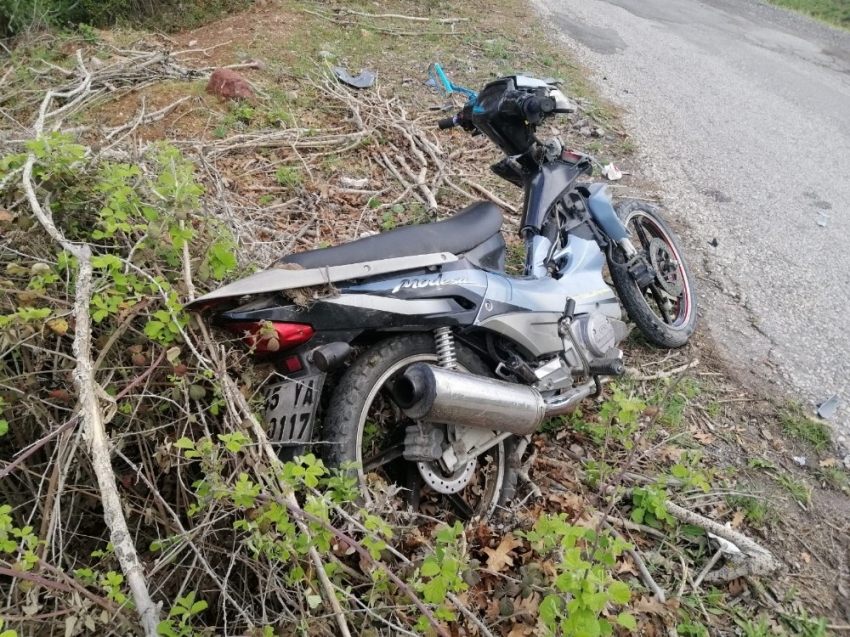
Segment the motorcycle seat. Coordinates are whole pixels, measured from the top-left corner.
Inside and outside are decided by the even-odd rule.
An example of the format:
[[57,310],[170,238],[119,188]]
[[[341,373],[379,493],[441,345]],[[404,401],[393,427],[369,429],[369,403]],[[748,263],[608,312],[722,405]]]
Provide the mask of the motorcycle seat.
[[503,221],[503,215],[499,208],[491,202],[475,202],[445,220],[421,225],[404,226],[337,246],[312,250],[291,254],[280,259],[278,263],[295,264],[307,269],[353,264],[374,260],[446,252],[458,255],[473,249],[499,232]]

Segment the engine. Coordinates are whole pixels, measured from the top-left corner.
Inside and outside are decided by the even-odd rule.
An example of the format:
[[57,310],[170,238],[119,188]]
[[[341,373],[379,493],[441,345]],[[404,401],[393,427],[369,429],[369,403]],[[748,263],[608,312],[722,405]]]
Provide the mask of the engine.
[[551,392],[571,387],[575,376],[587,376],[622,359],[622,351],[616,347],[628,335],[628,326],[623,322],[597,312],[578,316],[564,328],[563,338],[564,348],[563,355],[555,357],[535,369],[534,374],[537,378],[536,388],[543,392]]

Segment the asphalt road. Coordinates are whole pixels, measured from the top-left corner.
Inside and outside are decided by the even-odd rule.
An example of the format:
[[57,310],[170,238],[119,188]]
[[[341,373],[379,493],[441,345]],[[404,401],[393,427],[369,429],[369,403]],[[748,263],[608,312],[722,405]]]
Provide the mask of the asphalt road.
[[626,111],[626,124],[642,153],[641,176],[661,186],[666,215],[686,224],[685,245],[700,277],[702,319],[734,366],[814,405],[835,393],[842,398],[842,408],[832,421],[842,447],[850,441],[850,125],[850,35],[754,0],[534,0],[539,9],[593,74],[604,95]]

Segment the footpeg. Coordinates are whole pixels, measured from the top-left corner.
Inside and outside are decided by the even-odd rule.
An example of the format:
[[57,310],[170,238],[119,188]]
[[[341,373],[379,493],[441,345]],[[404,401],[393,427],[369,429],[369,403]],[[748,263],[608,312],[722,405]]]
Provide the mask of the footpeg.
[[625,372],[625,367],[622,360],[618,358],[597,358],[588,362],[589,374],[592,376],[622,376]]
[[440,459],[443,454],[443,444],[445,440],[444,430],[427,424],[414,424],[406,428],[405,435],[403,456],[405,460],[413,462],[428,462]]

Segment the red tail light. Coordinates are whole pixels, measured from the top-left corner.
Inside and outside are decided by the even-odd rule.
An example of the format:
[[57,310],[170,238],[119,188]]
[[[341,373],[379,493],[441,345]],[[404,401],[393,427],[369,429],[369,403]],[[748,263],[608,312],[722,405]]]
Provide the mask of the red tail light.
[[241,321],[239,322],[227,322],[222,326],[243,340],[243,342],[257,354],[268,354],[282,351],[305,343],[313,337],[315,331],[310,325],[293,323],[263,321],[249,322]]

